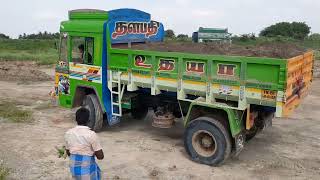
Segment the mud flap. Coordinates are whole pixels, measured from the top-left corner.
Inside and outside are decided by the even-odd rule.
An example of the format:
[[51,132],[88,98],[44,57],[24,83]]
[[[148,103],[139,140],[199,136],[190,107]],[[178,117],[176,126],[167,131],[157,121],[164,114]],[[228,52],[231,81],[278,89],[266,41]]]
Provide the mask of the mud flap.
[[244,148],[245,140],[245,133],[242,132],[240,133],[239,134],[235,136],[234,141],[235,146],[235,150],[233,154],[234,157],[238,156],[243,149]]
[[271,114],[264,119],[264,123],[263,130],[264,130],[272,126],[272,121],[274,117],[274,114]]

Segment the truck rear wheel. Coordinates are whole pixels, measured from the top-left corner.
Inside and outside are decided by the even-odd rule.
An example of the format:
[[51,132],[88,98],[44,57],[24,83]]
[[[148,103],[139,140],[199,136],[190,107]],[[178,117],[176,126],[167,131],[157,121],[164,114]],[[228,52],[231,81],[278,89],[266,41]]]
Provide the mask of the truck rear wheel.
[[103,114],[102,109],[99,103],[99,101],[96,95],[92,94],[88,94],[90,95],[86,95],[83,101],[82,107],[84,107],[88,109],[90,113],[89,120],[87,124],[87,126],[91,128],[94,131],[100,131],[103,126]]
[[203,117],[205,118],[199,118],[191,122],[187,127],[184,136],[184,140],[185,148],[187,152],[193,161],[198,162],[203,164],[216,166],[221,164],[229,157],[231,150],[231,144],[228,132],[222,124],[215,120],[211,118]]

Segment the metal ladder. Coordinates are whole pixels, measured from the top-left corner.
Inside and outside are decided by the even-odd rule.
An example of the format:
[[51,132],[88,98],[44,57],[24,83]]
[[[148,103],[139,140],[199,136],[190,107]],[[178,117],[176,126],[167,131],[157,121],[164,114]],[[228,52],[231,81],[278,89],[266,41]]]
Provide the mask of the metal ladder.
[[[110,71],[110,81],[111,81],[109,89],[110,89],[111,93],[111,98],[112,106],[111,111],[112,109],[112,115],[114,116],[121,117],[122,115],[122,111],[121,102],[123,95],[125,87],[125,85],[124,84],[121,88],[121,73],[120,71],[116,72],[116,76],[112,76],[114,75],[114,72]],[[114,86],[117,87],[117,91],[113,91],[113,88]],[[114,80],[115,79],[117,80]]]

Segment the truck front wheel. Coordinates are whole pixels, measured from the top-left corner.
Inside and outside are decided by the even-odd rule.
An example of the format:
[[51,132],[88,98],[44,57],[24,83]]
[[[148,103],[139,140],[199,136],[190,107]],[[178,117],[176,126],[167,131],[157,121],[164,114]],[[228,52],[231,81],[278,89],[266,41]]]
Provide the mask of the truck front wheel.
[[93,94],[88,94],[90,95],[86,95],[83,101],[82,106],[88,109],[90,113],[89,118],[89,122],[88,120],[87,126],[91,128],[94,131],[100,131],[103,125],[103,113],[100,105],[97,96]]
[[231,150],[231,144],[230,140],[229,135],[225,128],[222,124],[211,118],[204,118],[199,118],[191,122],[187,127],[185,132],[184,139],[185,148],[187,152],[193,161],[198,162],[204,164],[216,166],[221,164],[229,157]]

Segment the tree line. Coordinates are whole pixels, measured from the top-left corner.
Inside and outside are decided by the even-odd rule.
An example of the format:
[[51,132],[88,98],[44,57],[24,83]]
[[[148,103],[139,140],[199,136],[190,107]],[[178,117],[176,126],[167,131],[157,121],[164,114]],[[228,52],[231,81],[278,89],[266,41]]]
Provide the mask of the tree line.
[[[18,38],[19,39],[59,39],[60,35],[60,33],[56,32],[58,33],[52,33],[45,31],[43,32],[41,32],[29,34],[24,33],[19,35]],[[2,33],[0,33],[0,39],[12,39],[9,36]]]
[[[259,37],[283,38],[299,40],[303,40],[307,38],[313,40],[318,39],[320,35],[320,34],[316,33],[309,35],[311,32],[311,27],[310,27],[304,22],[291,22],[293,23],[285,22],[280,22],[273,25],[269,26],[265,28],[259,33]],[[169,29],[165,31],[165,37],[168,39],[174,39],[181,40],[188,39],[188,35],[180,34],[176,36],[173,30]],[[256,40],[257,36],[253,33],[249,33],[247,34],[243,34],[239,36],[233,36],[233,40],[234,39],[242,41],[252,40]]]
[[[319,39],[320,34],[316,33],[309,36],[311,29],[305,22],[291,22],[293,23],[285,22],[281,22],[274,24],[265,28],[259,33],[259,37],[281,37],[294,39],[298,40],[302,40],[307,38],[310,39],[310,37],[313,41],[315,39]],[[35,34],[28,34],[24,33],[20,35],[19,35],[18,39],[57,39],[60,37],[60,33],[52,33],[45,31],[43,32],[39,32]],[[170,29],[169,29],[165,31],[165,38],[175,40],[181,41],[185,41],[189,40],[189,36],[185,34],[181,34],[175,35],[174,31]],[[243,41],[250,40],[254,40],[258,37],[253,33],[249,33],[251,34],[243,34],[239,36],[235,36],[232,38]],[[4,34],[0,33],[0,39],[10,39],[10,37]]]
[[58,33],[50,33],[46,31],[42,32],[38,32],[37,34],[29,34],[23,33],[21,36],[20,34],[18,39],[59,39],[60,35],[60,33],[56,32]]

